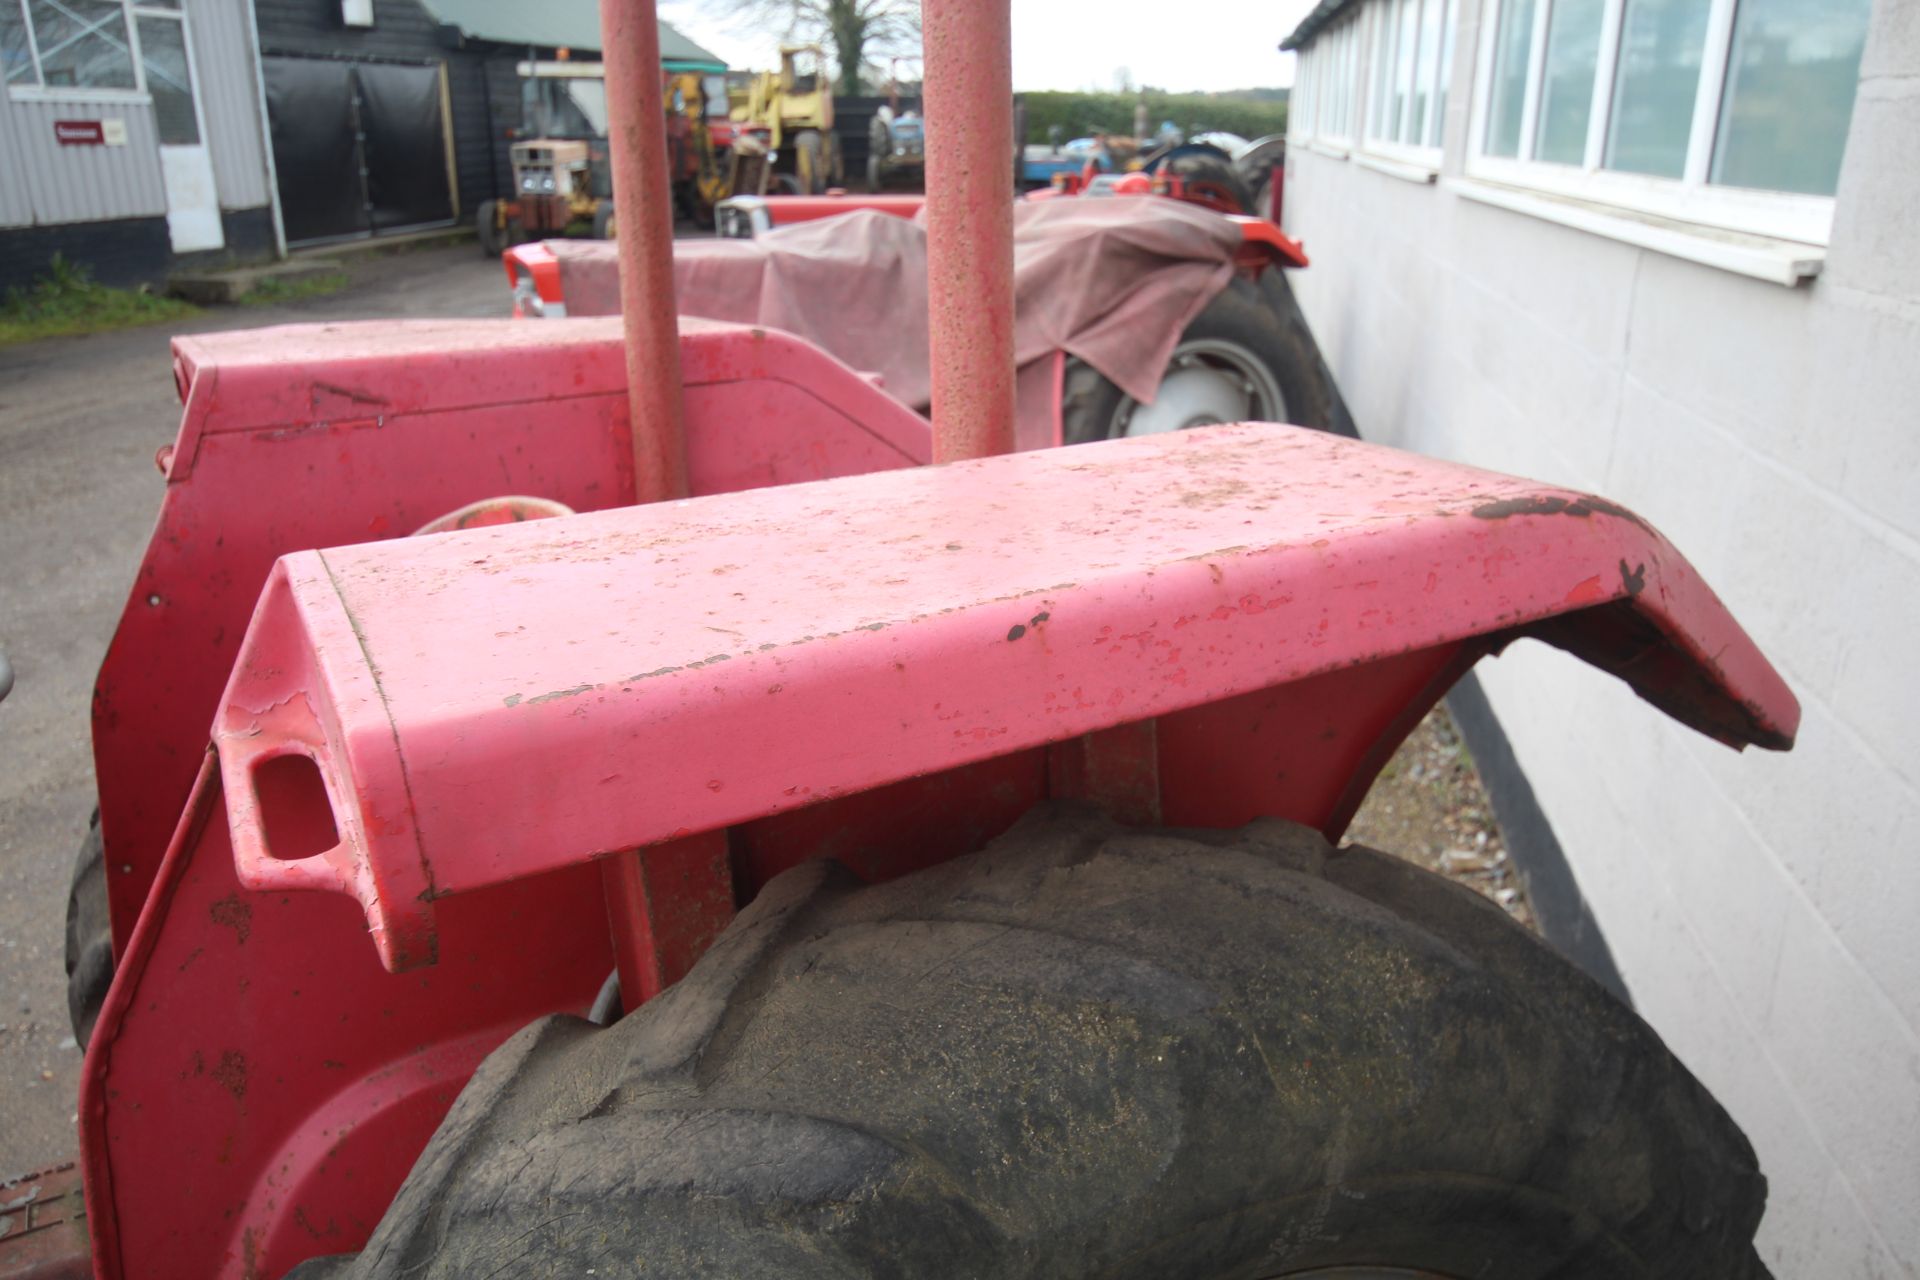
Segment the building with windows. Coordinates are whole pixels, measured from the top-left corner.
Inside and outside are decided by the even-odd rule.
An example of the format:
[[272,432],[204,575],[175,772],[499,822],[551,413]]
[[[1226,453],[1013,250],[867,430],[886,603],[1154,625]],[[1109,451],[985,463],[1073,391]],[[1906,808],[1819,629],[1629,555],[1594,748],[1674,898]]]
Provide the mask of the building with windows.
[[[160,283],[177,266],[263,259],[302,245],[457,224],[509,186],[509,146],[527,111],[521,64],[559,59],[598,61],[599,23],[597,0],[558,0],[534,6],[512,0],[0,0],[0,288],[28,283],[59,253],[112,284]],[[662,58],[669,69],[724,73],[724,63],[662,22]]]
[[1606,494],[1650,518],[1694,561],[1793,684],[1805,713],[1795,752],[1737,756],[1642,707],[1616,683],[1541,646],[1516,646],[1455,701],[1550,937],[1633,1002],[1742,1124],[1772,1182],[1761,1250],[1780,1277],[1920,1276],[1920,1003],[1920,686],[1912,657],[1920,610],[1920,239],[1920,6],[1900,0],[1324,0],[1281,46],[1298,51],[1283,220],[1314,257],[1293,283],[1367,438]]
[[269,256],[275,248],[272,192],[250,4],[240,0],[0,0],[0,287],[27,283],[58,253],[89,266],[111,283],[156,282],[171,261]]

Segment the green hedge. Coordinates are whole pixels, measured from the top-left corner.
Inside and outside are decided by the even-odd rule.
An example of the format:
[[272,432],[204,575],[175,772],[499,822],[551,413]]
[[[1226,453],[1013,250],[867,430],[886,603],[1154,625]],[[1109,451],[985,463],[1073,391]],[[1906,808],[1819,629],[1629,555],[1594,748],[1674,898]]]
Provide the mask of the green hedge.
[[[1161,93],[1149,90],[1146,94],[1150,132],[1169,119],[1184,131],[1222,130],[1251,138],[1284,131],[1288,109],[1285,101],[1265,101],[1222,95]],[[1062,142],[1088,135],[1096,128],[1122,135],[1131,135],[1137,94],[1111,93],[1036,92],[1019,95],[1026,109],[1026,140],[1031,143],[1047,143],[1049,126],[1060,125]]]

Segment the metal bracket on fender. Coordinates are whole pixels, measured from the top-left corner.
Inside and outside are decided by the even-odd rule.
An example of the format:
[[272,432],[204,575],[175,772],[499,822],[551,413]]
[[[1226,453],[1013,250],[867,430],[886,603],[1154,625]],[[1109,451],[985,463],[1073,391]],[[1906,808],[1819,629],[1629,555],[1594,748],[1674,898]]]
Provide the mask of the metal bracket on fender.
[[[274,859],[263,805],[233,805],[233,839],[243,882],[260,889],[330,888],[358,899],[389,969],[431,962],[434,900],[1132,722],[1477,636],[1487,646],[1536,635],[1618,675],[1665,712],[1728,744],[1786,747],[1799,719],[1794,696],[1695,572],[1660,535],[1631,513],[1594,498],[1297,428],[1244,424],[286,556],[276,568],[225,695],[215,737],[229,796],[252,795],[259,761],[294,752],[318,761],[340,841],[314,861]],[[295,704],[311,708],[294,726],[269,713]]]

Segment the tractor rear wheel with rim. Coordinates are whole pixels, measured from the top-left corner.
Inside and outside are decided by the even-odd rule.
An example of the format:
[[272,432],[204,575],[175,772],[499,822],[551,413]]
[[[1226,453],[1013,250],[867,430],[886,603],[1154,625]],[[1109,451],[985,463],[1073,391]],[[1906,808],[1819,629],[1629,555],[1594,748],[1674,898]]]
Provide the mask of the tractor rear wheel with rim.
[[602,201],[594,212],[593,231],[594,238],[602,240],[612,240],[617,238],[617,212],[611,201]]
[[1311,334],[1283,282],[1279,291],[1263,289],[1260,283],[1236,277],[1181,333],[1152,404],[1137,402],[1089,364],[1070,358],[1063,383],[1062,418],[1064,443],[1071,444],[1163,432],[1232,421],[1273,421],[1327,429],[1339,425],[1338,399]]
[[1762,1280],[1751,1242],[1766,1189],[1741,1132],[1640,1019],[1481,897],[1408,863],[1271,819],[1234,831],[1131,829],[1076,811],[1041,808],[983,851],[886,883],[864,886],[833,863],[811,862],[771,882],[681,982],[611,1028],[557,1016],[527,1026],[485,1060],[422,1155],[362,1255],[305,1263],[299,1278],[578,1275],[611,1262],[626,1276],[967,1277],[1222,1280],[1432,1276],[1497,1280]]

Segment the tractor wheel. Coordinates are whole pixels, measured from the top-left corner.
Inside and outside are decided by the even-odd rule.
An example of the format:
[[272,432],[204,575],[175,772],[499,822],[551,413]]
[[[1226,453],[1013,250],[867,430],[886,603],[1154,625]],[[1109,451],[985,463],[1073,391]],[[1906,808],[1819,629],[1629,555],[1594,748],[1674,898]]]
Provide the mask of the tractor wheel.
[[1227,163],[1206,154],[1177,155],[1166,163],[1167,172],[1180,177],[1189,193],[1218,206],[1221,212],[1243,214],[1257,213],[1254,198],[1245,180]]
[[794,174],[799,186],[799,194],[813,195],[823,193],[828,183],[828,171],[822,136],[818,130],[807,129],[797,134],[795,141]]
[[1532,1280],[1761,1280],[1751,1241],[1766,1184],[1738,1128],[1639,1018],[1482,898],[1410,864],[1271,819],[1234,831],[1129,829],[1079,812],[1042,808],[980,853],[870,887],[830,863],[807,863],[773,881],[678,985],[608,1029],[561,1015],[529,1025],[485,1060],[414,1167],[362,1255],[305,1263],[295,1277],[577,1276],[602,1267],[632,1277],[1103,1277],[1172,1280],[1393,1275]]
[[615,207],[610,201],[603,201],[596,208],[593,221],[593,235],[596,240],[613,240],[617,238],[617,215]]
[[110,925],[107,882],[99,813],[95,808],[75,861],[67,905],[65,955],[70,1017],[76,1041],[85,1048],[112,980],[115,966]]
[[1284,422],[1325,429],[1336,427],[1338,398],[1310,331],[1282,280],[1279,292],[1265,290],[1260,283],[1236,277],[1183,331],[1151,405],[1136,401],[1089,364],[1070,358],[1062,390],[1063,443],[1074,444],[1240,420]]
[[486,200],[479,205],[476,216],[476,231],[479,248],[484,258],[498,259],[506,248],[499,217],[498,200]]

